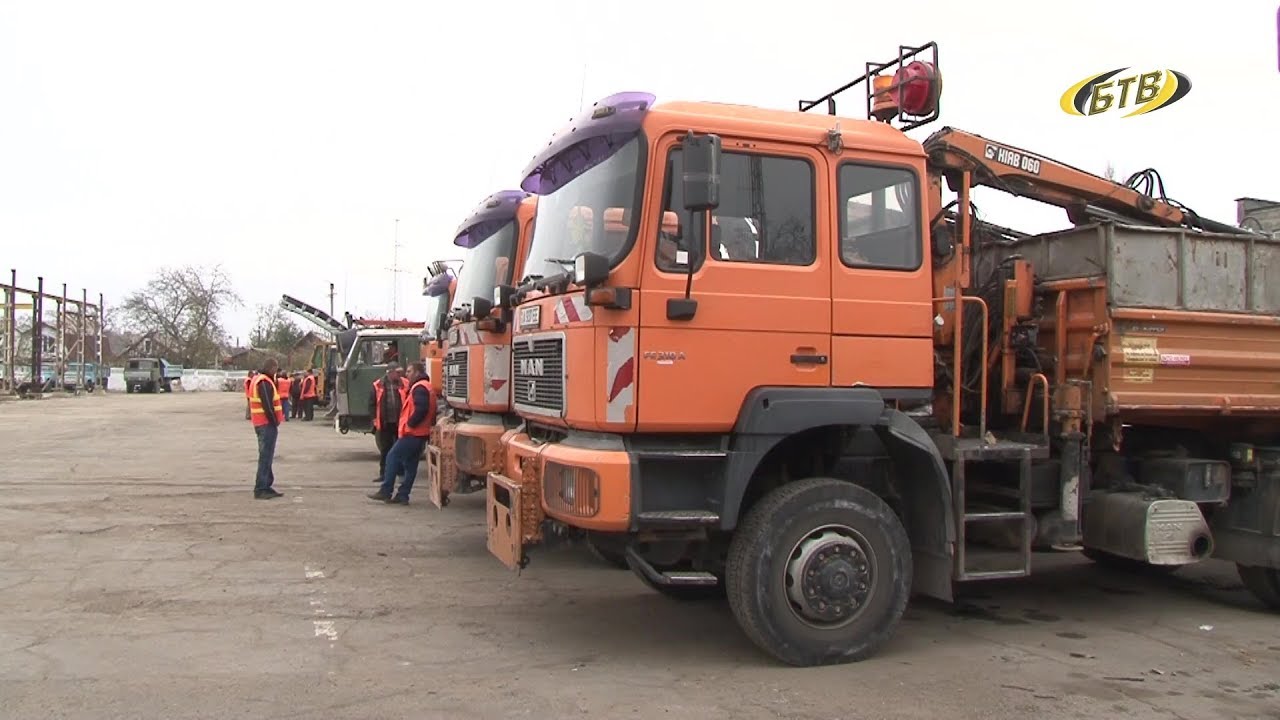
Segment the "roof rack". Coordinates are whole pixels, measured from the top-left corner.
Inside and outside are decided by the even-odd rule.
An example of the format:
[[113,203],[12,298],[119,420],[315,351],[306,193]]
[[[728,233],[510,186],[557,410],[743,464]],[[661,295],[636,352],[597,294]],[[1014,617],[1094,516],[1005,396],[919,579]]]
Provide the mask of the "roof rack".
[[[816,99],[799,101],[799,111],[806,112],[822,104],[826,105],[828,114],[836,115],[835,97],[861,84],[865,84],[866,117],[887,122],[896,116],[903,122],[899,129],[906,131],[936,120],[940,111],[940,80],[935,77],[931,80],[915,74],[911,67],[915,63],[931,66],[936,73],[938,66],[938,48],[936,42],[932,41],[919,47],[900,45],[897,57],[886,62],[868,62],[865,66],[865,73],[852,81]],[[919,115],[913,115],[900,108],[899,98],[902,90],[907,88],[933,95],[929,111]],[[932,86],[916,87],[922,81]],[[926,59],[922,57],[926,52],[930,53]],[[886,75],[881,74],[891,69],[891,73]]]

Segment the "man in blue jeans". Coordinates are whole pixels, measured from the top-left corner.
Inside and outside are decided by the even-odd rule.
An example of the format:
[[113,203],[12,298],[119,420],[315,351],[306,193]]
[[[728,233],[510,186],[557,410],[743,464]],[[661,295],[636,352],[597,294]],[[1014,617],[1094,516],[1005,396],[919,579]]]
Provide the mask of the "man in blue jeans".
[[274,476],[272,467],[279,425],[284,422],[282,403],[274,379],[279,364],[273,359],[268,359],[262,371],[254,376],[248,400],[248,413],[257,437],[258,459],[254,490],[254,499],[273,499],[283,495],[273,489]]
[[[370,494],[368,498],[392,504],[407,504],[419,463],[435,420],[436,411],[435,400],[423,362],[415,362],[410,366],[408,375],[409,387],[399,418],[398,438],[387,455],[382,484],[377,492]],[[404,476],[398,491],[394,493],[396,476],[402,470]]]

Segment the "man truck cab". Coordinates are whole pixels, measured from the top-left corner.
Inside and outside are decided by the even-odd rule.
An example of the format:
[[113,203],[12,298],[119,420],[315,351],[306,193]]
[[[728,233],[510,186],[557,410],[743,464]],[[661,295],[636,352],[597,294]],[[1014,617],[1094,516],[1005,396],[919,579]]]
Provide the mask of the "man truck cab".
[[[1030,575],[1033,549],[1080,551],[1097,562],[1172,568],[1214,557],[1236,563],[1246,586],[1271,608],[1280,609],[1280,427],[1276,290],[1265,284],[1266,238],[1204,219],[1157,196],[1154,170],[1120,184],[1012,146],[946,127],[919,143],[904,132],[938,118],[937,45],[930,43],[876,65],[844,89],[863,83],[869,119],[837,117],[833,93],[794,112],[705,102],[654,103],[653,95],[624,92],[596,103],[533,157],[521,187],[540,196],[521,286],[496,289],[495,300],[512,324],[512,398],[524,426],[506,436],[506,470],[488,477],[488,549],[512,568],[522,567],[547,526],[585,533],[618,550],[641,581],[674,598],[722,594],[748,638],[789,665],[817,665],[869,658],[893,633],[913,592],[950,602],[954,583]],[[1072,227],[1038,236],[1005,232],[976,218],[969,191],[978,184],[1064,208]],[[829,115],[804,112],[826,103]]]
[[460,273],[447,331],[448,345],[443,364],[443,393],[449,409],[442,413],[427,451],[429,496],[439,508],[447,504],[450,493],[469,493],[484,489],[488,472],[501,470],[503,461],[501,437],[520,422],[512,411],[510,389],[510,323],[500,314],[493,314],[493,291],[500,286],[509,286],[525,255],[532,228],[537,199],[524,191],[502,191],[487,197],[458,228],[453,243],[466,251],[463,269]]

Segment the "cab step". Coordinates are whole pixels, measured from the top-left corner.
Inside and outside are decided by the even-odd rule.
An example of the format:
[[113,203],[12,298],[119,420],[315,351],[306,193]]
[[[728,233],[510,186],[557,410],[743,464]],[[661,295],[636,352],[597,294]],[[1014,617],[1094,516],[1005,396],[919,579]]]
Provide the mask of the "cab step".
[[676,510],[672,511],[651,511],[641,512],[636,515],[639,524],[647,529],[662,528],[714,527],[720,524],[720,514],[711,511],[699,510]]
[[628,564],[632,570],[642,573],[653,585],[670,586],[683,586],[688,587],[695,586],[712,587],[719,584],[719,580],[714,574],[702,571],[684,570],[660,572],[656,569],[635,550],[633,546],[628,546],[625,554]]

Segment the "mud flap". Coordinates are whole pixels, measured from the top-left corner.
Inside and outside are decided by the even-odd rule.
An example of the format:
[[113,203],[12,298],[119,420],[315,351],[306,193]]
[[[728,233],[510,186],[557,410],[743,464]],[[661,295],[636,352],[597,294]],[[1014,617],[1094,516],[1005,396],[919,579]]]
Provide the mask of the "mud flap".
[[452,455],[441,448],[433,445],[427,445],[427,485],[428,497],[431,503],[438,508],[443,508],[449,504],[449,496],[456,488],[456,476]]
[[518,481],[494,472],[488,473],[486,488],[487,545],[490,552],[512,570],[523,568],[529,563],[524,548],[542,542],[542,528],[545,517],[542,507],[541,484],[536,463],[530,458],[521,458],[521,475]]
[[509,570],[517,570],[528,564],[523,552],[523,534],[521,524],[521,488],[519,484],[499,474],[489,472],[486,493],[487,531],[487,546],[491,554],[498,558]]

